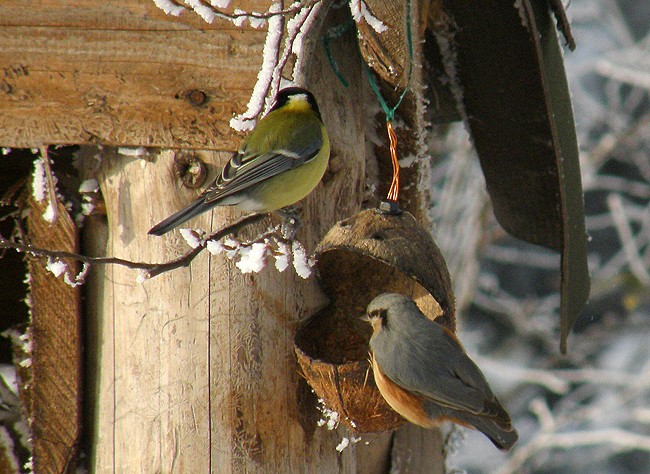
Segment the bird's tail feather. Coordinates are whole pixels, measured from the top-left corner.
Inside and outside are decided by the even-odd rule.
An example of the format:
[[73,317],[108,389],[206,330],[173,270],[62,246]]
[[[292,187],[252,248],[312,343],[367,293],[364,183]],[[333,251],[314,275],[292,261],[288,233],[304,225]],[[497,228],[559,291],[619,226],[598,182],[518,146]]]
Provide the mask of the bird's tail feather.
[[506,427],[492,419],[481,417],[472,417],[471,420],[467,417],[470,424],[479,431],[489,438],[492,443],[501,450],[510,450],[518,439],[518,432],[510,425]]
[[165,219],[156,225],[148,231],[148,235],[153,235],[160,236],[168,232],[183,223],[195,216],[205,211],[214,205],[214,203],[206,203],[202,197],[188,206]]

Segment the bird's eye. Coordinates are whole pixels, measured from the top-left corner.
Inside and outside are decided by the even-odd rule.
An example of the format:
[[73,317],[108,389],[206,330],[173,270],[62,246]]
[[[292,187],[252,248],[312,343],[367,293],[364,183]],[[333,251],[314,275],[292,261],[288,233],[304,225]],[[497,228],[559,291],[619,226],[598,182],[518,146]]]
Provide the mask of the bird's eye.
[[380,318],[382,323],[382,326],[386,326],[387,322],[387,310],[385,309],[378,309],[369,313],[370,318]]

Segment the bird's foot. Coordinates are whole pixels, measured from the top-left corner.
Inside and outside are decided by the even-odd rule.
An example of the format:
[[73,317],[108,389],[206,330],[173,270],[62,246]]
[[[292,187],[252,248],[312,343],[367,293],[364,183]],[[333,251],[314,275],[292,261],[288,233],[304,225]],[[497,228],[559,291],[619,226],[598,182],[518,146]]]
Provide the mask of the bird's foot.
[[301,225],[301,215],[302,207],[295,205],[291,205],[276,211],[282,217],[281,232],[283,237],[289,240],[294,240]]

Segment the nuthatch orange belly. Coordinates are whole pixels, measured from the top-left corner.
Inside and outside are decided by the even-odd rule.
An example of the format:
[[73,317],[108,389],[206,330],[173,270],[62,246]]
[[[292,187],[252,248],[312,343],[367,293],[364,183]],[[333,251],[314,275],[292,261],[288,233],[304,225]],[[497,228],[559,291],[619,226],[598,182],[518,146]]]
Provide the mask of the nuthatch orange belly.
[[456,337],[440,325],[428,319],[419,309],[412,299],[401,294],[387,293],[375,298],[367,308],[367,320],[373,325],[373,334],[370,340],[373,372],[377,386],[389,405],[409,421],[420,426],[431,428],[445,421],[449,421],[481,431],[500,449],[509,450],[519,437],[512,425],[510,417],[494,395],[480,370],[468,356]]

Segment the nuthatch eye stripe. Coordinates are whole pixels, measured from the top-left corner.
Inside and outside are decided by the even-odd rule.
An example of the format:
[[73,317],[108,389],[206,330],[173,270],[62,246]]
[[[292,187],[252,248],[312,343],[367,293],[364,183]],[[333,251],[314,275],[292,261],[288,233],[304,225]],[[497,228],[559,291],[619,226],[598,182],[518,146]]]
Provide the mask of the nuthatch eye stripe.
[[368,307],[367,313],[374,330],[370,341],[373,371],[378,388],[390,406],[412,423],[429,428],[447,420],[482,431],[499,449],[510,449],[519,437],[511,424],[510,417],[497,400],[480,370],[467,355],[455,335],[436,323],[426,318],[411,298],[397,294],[383,294],[374,299]]

